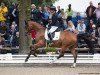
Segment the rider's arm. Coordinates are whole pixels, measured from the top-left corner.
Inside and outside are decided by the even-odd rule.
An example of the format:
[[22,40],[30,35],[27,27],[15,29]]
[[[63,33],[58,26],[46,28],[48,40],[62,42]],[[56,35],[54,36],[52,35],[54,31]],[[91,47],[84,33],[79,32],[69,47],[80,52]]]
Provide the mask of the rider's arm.
[[58,20],[58,15],[56,13],[54,16],[53,14],[52,21],[52,25],[55,25]]

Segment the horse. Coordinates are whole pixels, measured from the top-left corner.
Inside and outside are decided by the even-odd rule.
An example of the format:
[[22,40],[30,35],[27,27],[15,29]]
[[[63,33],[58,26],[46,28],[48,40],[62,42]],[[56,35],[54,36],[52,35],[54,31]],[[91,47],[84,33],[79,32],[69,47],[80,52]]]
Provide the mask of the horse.
[[[77,54],[77,50],[76,52],[75,48],[77,44],[77,35],[72,32],[65,30],[66,31],[62,31],[60,32],[60,36],[59,40],[53,41],[53,44],[49,47],[56,47],[61,48],[60,53],[59,51],[59,56],[56,58],[58,59],[64,56],[65,50],[68,48],[71,52],[74,58],[74,62],[72,66],[70,67],[76,67]],[[30,51],[28,55],[25,60],[25,62],[27,62],[30,56],[30,55],[34,55],[36,57],[37,56],[36,53],[36,49],[40,48],[44,46],[46,46],[46,41],[44,35],[45,37],[45,29],[47,29],[40,24],[32,21],[28,21],[27,25],[27,29],[29,33],[33,30],[35,30],[37,34],[36,35],[36,44],[35,44],[31,46],[30,47]]]

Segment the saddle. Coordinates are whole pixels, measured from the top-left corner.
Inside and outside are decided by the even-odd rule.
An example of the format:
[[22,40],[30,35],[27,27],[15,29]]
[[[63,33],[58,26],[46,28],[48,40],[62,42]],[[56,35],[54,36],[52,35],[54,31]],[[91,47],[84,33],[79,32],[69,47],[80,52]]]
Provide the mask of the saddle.
[[[56,41],[59,40],[60,34],[60,32],[59,27],[57,30],[50,34],[52,35],[51,39],[52,37],[52,41]],[[45,38],[48,42],[50,39],[50,35],[48,30],[50,30],[46,28],[45,33]]]

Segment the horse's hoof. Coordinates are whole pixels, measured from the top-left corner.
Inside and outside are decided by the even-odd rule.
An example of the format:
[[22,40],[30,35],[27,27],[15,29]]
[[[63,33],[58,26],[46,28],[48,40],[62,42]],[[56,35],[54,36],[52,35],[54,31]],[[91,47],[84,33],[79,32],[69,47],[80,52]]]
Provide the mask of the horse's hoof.
[[77,66],[73,66],[73,65],[69,68],[75,68]]
[[53,61],[49,62],[49,64],[54,64],[55,62],[56,61]]
[[72,68],[75,68],[76,67],[76,63],[72,63],[74,64],[70,67]]
[[36,56],[38,55],[34,54],[35,57],[38,57]]
[[52,62],[49,62],[49,64],[52,64]]
[[27,60],[26,58],[25,62],[29,61]]

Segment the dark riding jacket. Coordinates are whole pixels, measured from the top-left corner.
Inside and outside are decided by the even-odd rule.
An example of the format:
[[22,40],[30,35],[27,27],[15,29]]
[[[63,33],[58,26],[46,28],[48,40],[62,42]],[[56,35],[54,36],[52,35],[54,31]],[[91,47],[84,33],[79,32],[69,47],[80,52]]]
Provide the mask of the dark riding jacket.
[[51,22],[50,26],[55,26],[59,27],[60,26],[60,22],[58,20],[58,15],[59,14],[55,13],[52,15],[51,21],[52,19],[52,24]]

